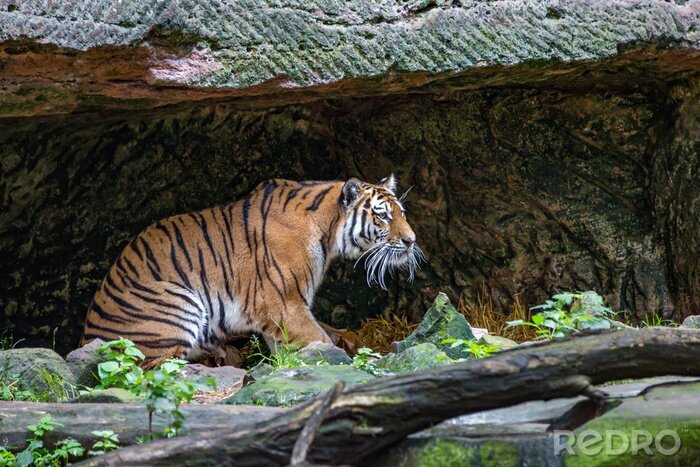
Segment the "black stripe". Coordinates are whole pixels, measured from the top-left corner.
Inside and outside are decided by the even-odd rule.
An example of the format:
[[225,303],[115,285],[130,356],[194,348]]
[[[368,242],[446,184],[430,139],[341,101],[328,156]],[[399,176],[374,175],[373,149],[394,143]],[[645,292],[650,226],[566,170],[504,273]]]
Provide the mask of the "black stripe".
[[120,324],[135,323],[137,321],[126,318],[120,317],[110,313],[105,312],[97,303],[93,303],[91,309],[96,312],[102,319]]
[[246,240],[249,251],[252,251],[251,246],[249,230],[249,220],[250,200],[250,196],[244,200],[242,207],[242,215],[243,217]]
[[123,307],[129,309],[136,311],[143,311],[136,307],[125,300],[117,296],[110,290],[109,286],[105,285],[104,289],[106,293],[114,302]]
[[225,336],[229,332],[225,325],[225,307],[221,298],[220,294],[217,291],[217,298],[219,306],[219,310],[218,325],[219,329],[224,333]]
[[107,275],[105,280],[108,285],[118,291],[119,293],[123,293],[123,290],[116,285],[113,280],[112,275],[112,271],[110,271]]
[[[178,293],[168,289],[164,289],[164,292],[170,295],[178,297],[186,301],[196,308],[200,310],[200,305],[196,303],[196,302],[186,295]],[[176,285],[178,284],[173,284]]]
[[[129,331],[121,329],[120,330],[116,330],[100,326],[93,323],[87,323],[89,327],[99,330],[111,333],[117,336],[140,335],[145,336],[160,337],[160,334],[156,333],[145,332],[133,331]],[[100,338],[104,336],[94,336]],[[85,337],[89,336],[86,332]]]
[[146,256],[150,264],[150,262],[152,262],[158,272],[162,272],[159,265],[154,255],[153,256],[153,252],[148,244],[143,238],[144,237],[140,237],[141,242],[146,252]]
[[291,200],[295,198],[300,190],[302,189],[300,188],[296,188],[291,190],[290,190],[283,206],[283,211],[286,211],[287,206]]
[[172,221],[172,226],[175,232],[176,239],[179,246],[184,253],[189,266],[191,272],[193,269],[193,264],[183,238],[180,230],[176,223]]
[[314,211],[318,209],[320,205],[320,204],[328,193],[334,187],[330,187],[326,189],[317,194],[312,203],[309,207],[306,208],[307,211]]
[[182,269],[176,255],[174,245],[171,241],[171,250],[170,255],[172,264],[179,276],[183,282],[187,287],[187,288],[192,289],[192,287],[187,276]]
[[126,258],[124,258],[125,263],[126,261],[127,266],[132,272],[132,273],[136,275],[137,278],[140,278],[140,275],[136,267]]
[[295,282],[296,287],[299,294],[299,295],[305,303],[308,309],[309,307],[310,309],[310,305],[308,302],[306,297],[302,292],[298,279],[296,275],[292,270],[291,273]]
[[217,259],[212,242],[209,235],[208,226],[206,220],[202,214],[198,215],[201,220],[201,224],[198,223],[203,233],[206,242],[210,250],[211,254],[214,259],[216,265],[218,265]]

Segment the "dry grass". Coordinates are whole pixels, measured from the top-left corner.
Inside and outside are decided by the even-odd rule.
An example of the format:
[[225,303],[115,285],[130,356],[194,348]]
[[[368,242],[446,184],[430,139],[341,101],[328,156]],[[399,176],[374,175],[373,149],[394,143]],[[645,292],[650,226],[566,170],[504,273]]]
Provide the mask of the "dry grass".
[[478,295],[476,303],[469,302],[461,297],[458,306],[458,311],[463,314],[471,326],[488,329],[490,334],[502,336],[518,342],[533,340],[536,336],[533,328],[525,326],[521,326],[510,328],[506,328],[506,322],[521,319],[528,322],[529,314],[526,306],[521,303],[518,294],[514,296],[513,304],[510,310],[506,313],[494,308],[492,300],[486,291],[484,286]]
[[405,339],[419,324],[409,323],[405,317],[400,317],[395,315],[391,315],[388,320],[383,317],[368,318],[363,321],[360,328],[356,333],[362,346],[371,348],[375,351],[385,354],[391,352],[391,346],[392,342]]
[[193,398],[193,402],[203,404],[217,404],[222,400],[227,398],[233,395],[237,392],[242,388],[242,382],[240,382],[231,387],[225,389],[210,391],[198,391]]

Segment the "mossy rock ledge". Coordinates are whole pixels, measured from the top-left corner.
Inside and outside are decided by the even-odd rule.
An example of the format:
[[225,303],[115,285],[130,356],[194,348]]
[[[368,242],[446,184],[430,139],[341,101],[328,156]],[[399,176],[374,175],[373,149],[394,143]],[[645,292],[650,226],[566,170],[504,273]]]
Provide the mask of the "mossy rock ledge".
[[638,319],[655,311],[678,320],[700,310],[700,189],[696,174],[700,173],[700,10],[696,2],[639,0],[479,1],[326,0],[290,1],[159,0],[54,2],[24,0],[2,3],[0,23],[0,327],[28,346],[52,346],[62,355],[78,346],[87,308],[113,260],[139,231],[163,217],[236,201],[265,179],[328,180],[355,177],[374,182],[394,171],[402,189],[414,186],[406,199],[407,216],[428,259],[411,284],[399,273],[386,290],[367,287],[363,269],[346,260],[331,267],[314,302],[313,314],[336,328],[357,328],[364,317],[397,313],[418,322],[440,290],[455,304],[486,299],[498,310],[509,310],[516,296],[524,307],[541,303],[556,290],[597,290],[611,307]]

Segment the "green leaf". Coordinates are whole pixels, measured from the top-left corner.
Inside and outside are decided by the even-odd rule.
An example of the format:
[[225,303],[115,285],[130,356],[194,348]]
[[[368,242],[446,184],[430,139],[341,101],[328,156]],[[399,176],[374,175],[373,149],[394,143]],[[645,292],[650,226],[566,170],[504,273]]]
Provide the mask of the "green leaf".
[[546,317],[540,314],[535,314],[537,315],[533,315],[531,319],[534,324],[539,325],[544,324]]

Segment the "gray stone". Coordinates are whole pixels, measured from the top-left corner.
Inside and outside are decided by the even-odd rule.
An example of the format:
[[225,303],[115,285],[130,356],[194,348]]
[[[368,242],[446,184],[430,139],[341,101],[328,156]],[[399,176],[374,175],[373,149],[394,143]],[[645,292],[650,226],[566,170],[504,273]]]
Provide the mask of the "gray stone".
[[76,403],[131,403],[142,402],[144,399],[128,390],[120,388],[108,388],[106,389],[94,390],[80,394],[79,396],[70,401]]
[[379,369],[389,373],[401,373],[415,371],[430,368],[434,368],[454,363],[454,361],[432,343],[426,342],[409,348],[399,353],[390,353],[375,362],[375,364]]
[[687,328],[700,329],[700,315],[691,315],[684,319],[682,326],[683,327]]
[[229,398],[221,402],[225,404],[247,404],[269,406],[291,406],[314,397],[331,389],[337,381],[342,380],[349,386],[366,382],[375,377],[348,365],[316,365],[276,371],[245,387]]
[[504,337],[492,335],[487,334],[478,339],[477,343],[488,345],[494,345],[499,347],[500,349],[505,350],[516,347],[520,344],[510,339]]
[[71,393],[76,382],[75,377],[66,363],[59,355],[52,350],[41,348],[23,348],[0,351],[0,372],[8,377],[18,377],[18,384],[21,388],[45,394],[52,400],[60,399],[64,396],[64,392]]
[[84,346],[72,351],[67,355],[65,360],[75,377],[76,383],[88,387],[93,387],[100,381],[97,377],[97,366],[104,360],[100,354],[99,349],[105,342],[100,339],[95,339]]
[[200,364],[186,364],[183,369],[186,374],[191,377],[195,376],[208,377],[212,378],[216,384],[216,390],[226,390],[242,384],[247,372],[243,369],[230,366],[214,367],[210,367]]
[[301,360],[308,364],[312,365],[324,363],[335,365],[351,364],[352,360],[343,350],[331,344],[316,341],[311,343],[302,349],[300,355]]
[[452,347],[448,344],[441,344],[445,339],[452,338],[464,340],[474,340],[474,336],[464,316],[455,310],[447,296],[443,293],[439,293],[429,310],[425,314],[420,325],[404,340],[397,344],[398,353],[416,345],[427,342],[433,344],[443,351],[451,358],[467,358],[470,354],[459,347]]

